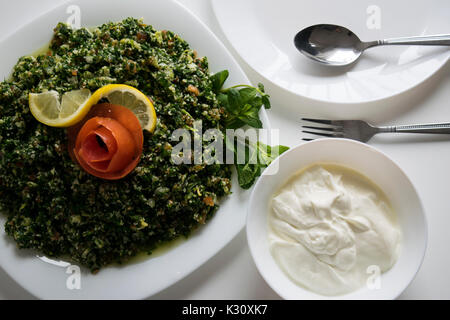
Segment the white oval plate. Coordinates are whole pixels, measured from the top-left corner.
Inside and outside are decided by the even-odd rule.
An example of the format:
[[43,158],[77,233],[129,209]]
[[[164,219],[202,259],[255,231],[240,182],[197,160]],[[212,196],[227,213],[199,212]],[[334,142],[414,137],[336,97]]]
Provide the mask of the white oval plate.
[[[121,266],[112,266],[104,268],[97,275],[93,275],[87,270],[81,267],[81,289],[68,289],[66,283],[74,270],[68,262],[39,259],[35,252],[18,250],[14,242],[5,234],[4,227],[5,217],[0,214],[1,233],[0,238],[0,266],[23,287],[38,298],[56,299],[138,299],[147,297],[160,291],[181,279],[197,268],[225,246],[244,227],[246,214],[244,209],[247,204],[249,194],[240,189],[234,177],[232,190],[233,194],[223,201],[218,211],[210,221],[187,240],[164,254],[138,262]],[[168,29],[177,33],[202,55],[208,57],[212,73],[227,68],[230,73],[228,85],[249,83],[244,73],[223,45],[210,30],[183,6],[174,1],[160,0],[145,1],[133,0],[124,1],[114,0],[99,0],[95,1],[82,0],[70,2],[80,7],[82,26],[96,26],[109,21],[119,21],[127,17],[144,18],[144,22],[152,25],[157,29]],[[20,56],[30,54],[50,41],[53,29],[59,21],[65,21],[69,15],[65,12],[69,5],[65,4],[31,22],[0,44],[2,59],[0,67],[0,77],[6,79]],[[263,109],[261,117],[266,128],[268,125],[268,119]]]
[[297,32],[308,26],[321,23],[328,23],[346,26],[355,33],[364,41],[406,36],[450,33],[450,2],[446,0],[414,1],[404,0],[380,0],[375,2],[371,0],[343,0],[339,1],[295,0],[213,0],[213,10],[226,36],[239,55],[257,72],[271,82],[297,95],[324,102],[343,103],[358,103],[379,100],[398,94],[414,87],[435,73],[448,60],[450,53],[449,47],[403,46],[386,46],[367,50],[356,64],[342,68],[323,66],[301,55],[294,46],[293,39]]

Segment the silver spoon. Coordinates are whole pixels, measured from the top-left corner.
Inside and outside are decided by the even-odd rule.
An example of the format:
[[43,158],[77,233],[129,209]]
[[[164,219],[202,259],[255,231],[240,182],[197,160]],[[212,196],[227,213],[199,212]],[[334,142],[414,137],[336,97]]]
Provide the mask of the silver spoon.
[[314,60],[323,64],[338,66],[343,66],[348,65],[356,61],[361,55],[364,50],[372,47],[384,45],[441,45],[450,46],[450,34],[443,35],[421,36],[414,37],[396,38],[366,42],[361,41],[353,32],[342,26],[327,24],[319,24],[304,29],[296,34],[294,41],[295,46],[301,53]]

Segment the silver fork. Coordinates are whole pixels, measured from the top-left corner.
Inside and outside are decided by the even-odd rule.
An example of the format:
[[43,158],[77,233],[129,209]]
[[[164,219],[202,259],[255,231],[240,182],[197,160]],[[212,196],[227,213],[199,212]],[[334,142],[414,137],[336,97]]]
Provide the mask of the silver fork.
[[[327,120],[321,119],[301,118],[304,121],[328,126],[312,126],[304,125],[301,127],[308,130],[301,131],[304,133],[320,136],[329,137],[346,138],[366,142],[370,140],[375,134],[388,132],[391,133],[420,133],[443,134],[450,134],[450,123],[419,124],[413,125],[387,126],[378,127],[373,126],[366,122],[361,120]],[[315,140],[312,138],[303,138],[303,140],[308,141]]]

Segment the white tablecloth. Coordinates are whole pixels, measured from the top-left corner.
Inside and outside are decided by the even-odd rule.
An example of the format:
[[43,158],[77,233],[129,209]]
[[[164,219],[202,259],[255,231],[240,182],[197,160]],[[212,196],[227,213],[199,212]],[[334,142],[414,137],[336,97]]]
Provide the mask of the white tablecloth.
[[[409,176],[420,193],[428,217],[429,229],[429,237],[428,248],[424,263],[416,278],[399,298],[450,299],[450,256],[448,246],[450,242],[450,189],[448,185],[450,178],[450,140],[427,142],[407,137],[375,138],[371,144],[381,149],[397,161]],[[161,299],[279,299],[276,293],[268,287],[256,269],[247,246],[245,229],[219,253],[189,276],[152,298]],[[393,106],[388,114],[371,113],[370,121],[383,124],[446,121],[450,121],[450,63],[445,68],[417,89],[399,99],[386,102]],[[0,9],[0,40],[37,16],[67,0],[42,0],[38,1],[20,0],[1,0]],[[271,94],[273,109],[268,113],[273,127],[281,129],[281,143],[291,145],[300,142],[299,129],[291,119],[298,110],[301,100],[288,94],[280,89],[266,84],[266,90]],[[253,83],[265,82],[244,63],[231,48],[217,24],[209,0],[178,0],[186,5],[206,23],[219,37],[237,58]],[[0,299],[24,299],[33,297],[18,285],[0,268]],[[246,214],[244,208],[242,214]]]

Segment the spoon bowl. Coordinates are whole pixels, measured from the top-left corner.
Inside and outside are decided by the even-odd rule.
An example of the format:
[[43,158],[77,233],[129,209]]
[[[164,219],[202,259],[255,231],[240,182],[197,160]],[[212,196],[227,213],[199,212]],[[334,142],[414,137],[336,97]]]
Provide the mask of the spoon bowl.
[[297,49],[306,56],[314,60],[328,65],[341,66],[351,64],[359,58],[362,52],[361,47],[361,40],[351,31],[344,27],[330,24],[322,24],[311,26],[297,33],[294,39],[294,43]]

